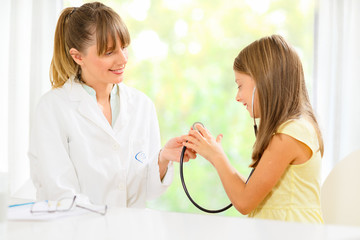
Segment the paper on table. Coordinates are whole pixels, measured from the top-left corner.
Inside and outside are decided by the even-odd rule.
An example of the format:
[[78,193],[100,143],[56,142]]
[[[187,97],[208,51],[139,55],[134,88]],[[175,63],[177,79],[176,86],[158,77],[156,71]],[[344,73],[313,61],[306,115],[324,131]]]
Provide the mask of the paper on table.
[[40,220],[38,221],[51,220],[66,217],[79,215],[90,212],[88,210],[76,207],[70,211],[62,212],[55,212],[47,213],[49,212],[32,214],[30,211],[32,205],[22,205],[24,206],[20,206],[9,208],[8,211],[8,220]]

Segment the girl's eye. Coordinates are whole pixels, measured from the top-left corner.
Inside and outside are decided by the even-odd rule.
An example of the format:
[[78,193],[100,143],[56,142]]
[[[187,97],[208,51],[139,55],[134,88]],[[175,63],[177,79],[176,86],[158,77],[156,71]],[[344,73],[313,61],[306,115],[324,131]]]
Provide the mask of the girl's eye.
[[112,54],[111,50],[110,52],[107,52],[104,54],[108,56]]

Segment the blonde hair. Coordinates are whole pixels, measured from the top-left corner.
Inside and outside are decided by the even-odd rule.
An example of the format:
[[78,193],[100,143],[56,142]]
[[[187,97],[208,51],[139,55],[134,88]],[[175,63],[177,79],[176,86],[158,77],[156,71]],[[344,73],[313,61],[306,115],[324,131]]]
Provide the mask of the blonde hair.
[[253,160],[250,167],[256,167],[263,153],[268,146],[273,135],[277,130],[280,125],[290,119],[296,119],[302,116],[310,120],[316,130],[319,143],[319,150],[323,156],[324,147],[321,133],[310,102],[305,84],[303,69],[300,59],[293,48],[279,35],[273,35],[271,36],[262,38],[254,42],[242,50],[235,59],[233,69],[236,71],[245,73],[254,79],[258,96],[261,118],[256,140],[253,149],[252,158]]
[[118,14],[110,8],[99,2],[94,2],[92,3],[87,3],[78,8],[73,7],[65,8],[62,12],[58,20],[55,32],[54,43],[54,50],[50,68],[50,81],[53,88],[57,88],[63,86],[70,76],[75,75],[79,75],[80,71],[80,67],[73,59],[69,52],[70,48],[76,48],[79,52],[86,53],[87,48],[96,41],[97,47],[97,51],[99,56],[105,53],[108,49],[108,41],[112,42],[111,51],[116,48],[116,38],[119,37],[123,48],[127,47],[130,43],[130,36],[126,26]]

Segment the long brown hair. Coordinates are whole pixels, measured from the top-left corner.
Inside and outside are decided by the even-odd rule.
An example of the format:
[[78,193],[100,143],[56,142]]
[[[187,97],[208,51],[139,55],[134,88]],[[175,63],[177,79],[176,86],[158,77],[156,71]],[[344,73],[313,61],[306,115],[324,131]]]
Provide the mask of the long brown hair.
[[301,116],[307,118],[313,125],[316,130],[319,143],[319,149],[322,156],[324,149],[323,142],[321,133],[310,102],[305,84],[303,69],[300,59],[294,49],[279,35],[272,35],[258,40],[244,48],[235,59],[233,70],[247,74],[254,79],[258,96],[261,118],[260,124],[253,150],[252,157],[253,161],[249,167],[256,167],[263,153],[268,146],[273,135],[281,124],[291,119],[296,119]]
[[58,20],[55,32],[54,43],[54,50],[50,68],[50,80],[53,88],[57,88],[63,86],[70,76],[79,74],[80,67],[76,63],[71,56],[69,52],[70,48],[76,48],[79,52],[86,53],[87,48],[96,41],[98,54],[99,56],[105,53],[108,49],[108,42],[111,41],[113,45],[111,50],[116,49],[116,37],[119,37],[123,48],[127,47],[130,43],[130,36],[126,26],[118,14],[110,8],[99,2],[95,2],[91,3],[87,3],[78,8],[73,7],[65,8],[62,12]]

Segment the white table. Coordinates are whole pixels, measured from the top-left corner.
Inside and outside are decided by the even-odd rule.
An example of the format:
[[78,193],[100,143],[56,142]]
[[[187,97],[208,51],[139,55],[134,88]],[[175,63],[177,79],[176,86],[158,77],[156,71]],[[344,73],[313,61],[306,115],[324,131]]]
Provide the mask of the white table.
[[45,240],[68,240],[72,239],[77,240],[83,239],[90,240],[95,239],[99,240],[108,239],[167,239],[171,240],[180,239],[262,239],[287,239],[303,239],[307,240],[314,239],[318,240],[325,239],[360,239],[360,227],[353,227],[309,224],[291,223],[284,222],[232,217],[227,217],[215,215],[192,214],[168,212],[146,209],[126,209],[114,208],[109,210],[105,217],[94,213],[87,213],[79,216],[75,216],[46,221],[8,221],[5,237],[0,237],[0,239],[17,240],[24,239]]

